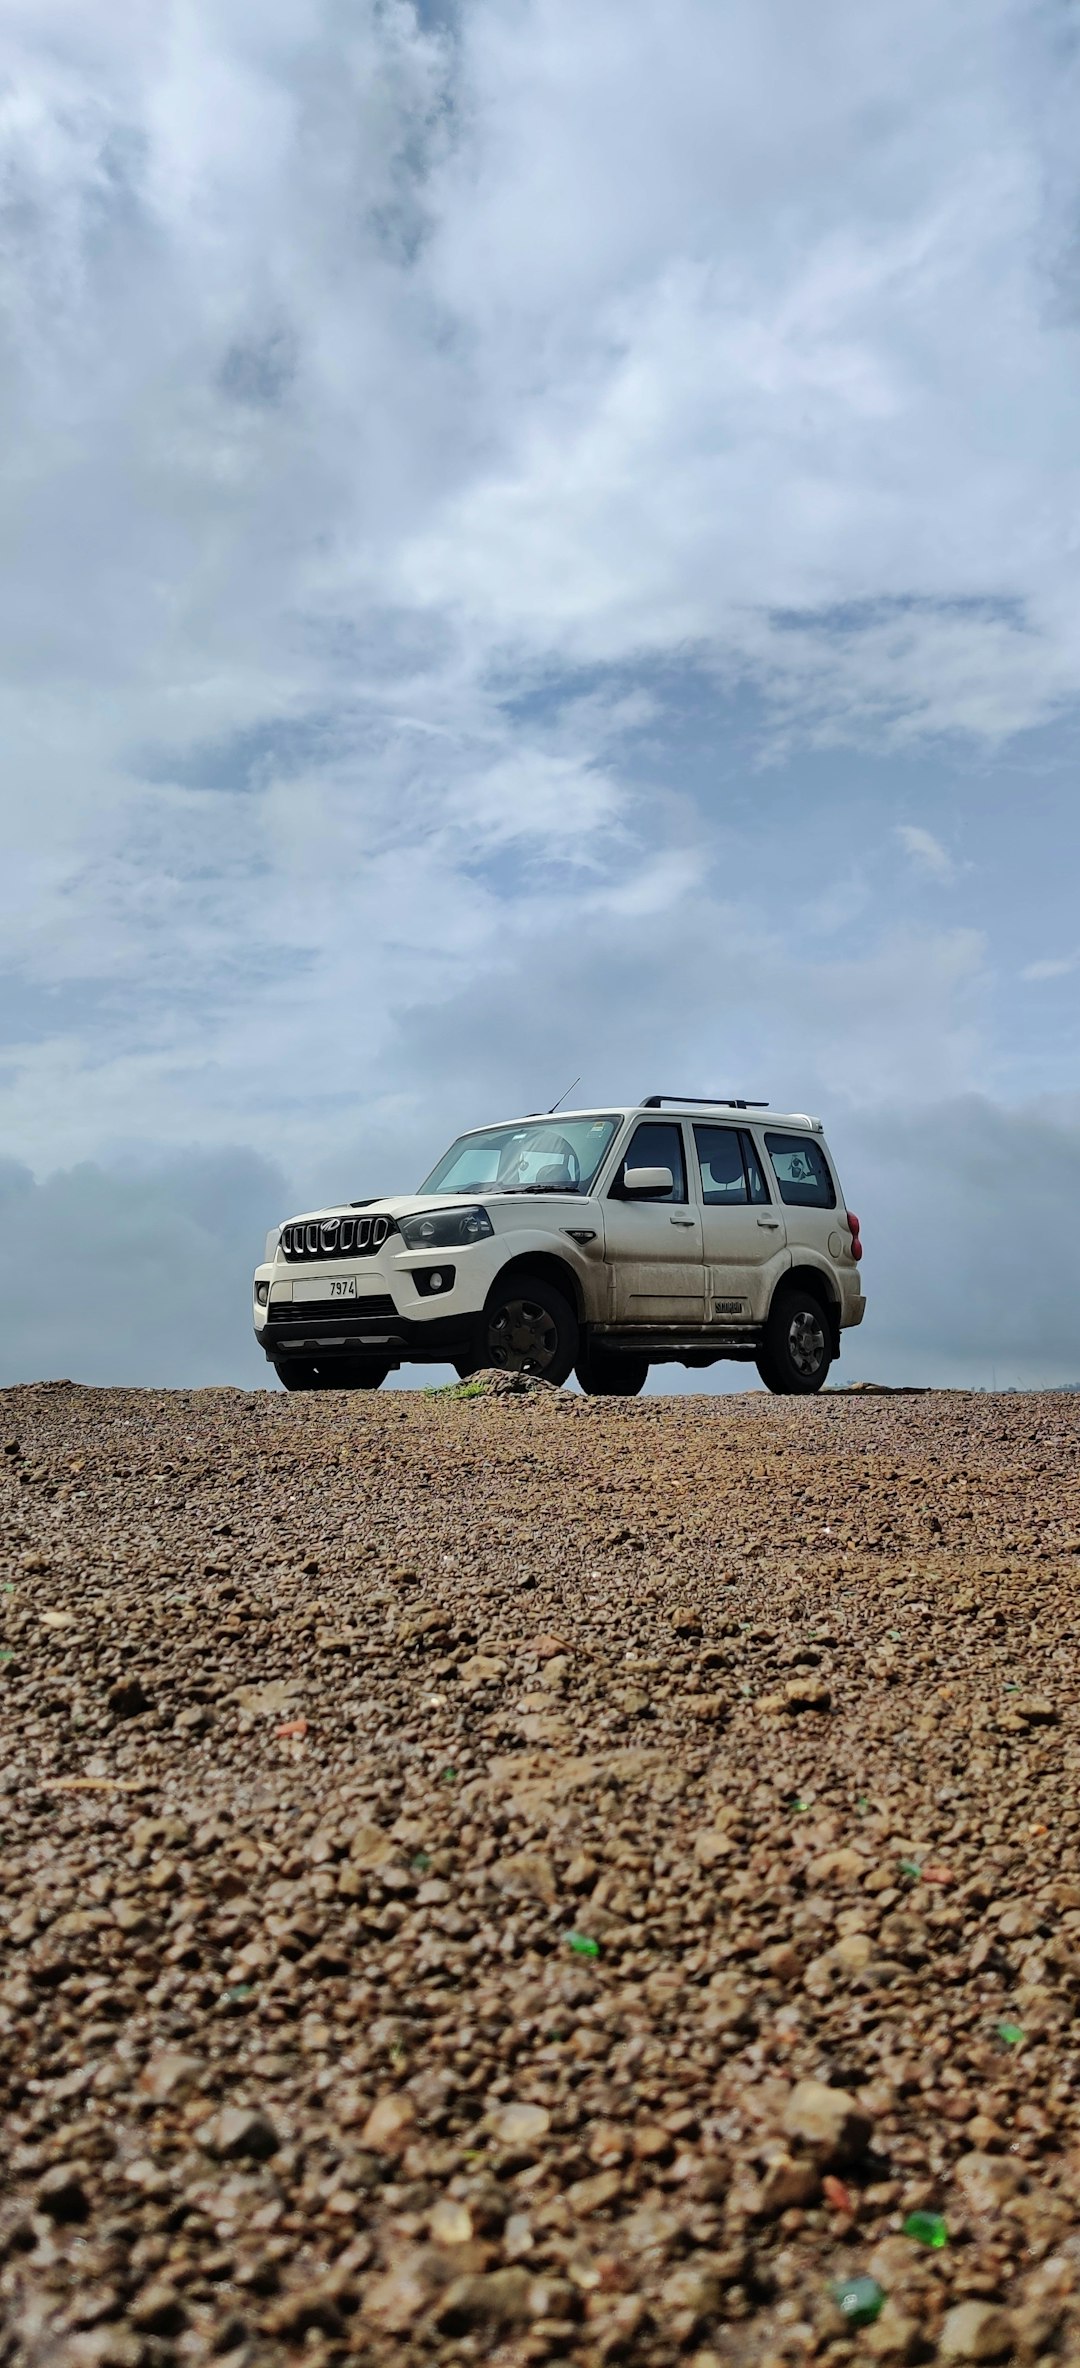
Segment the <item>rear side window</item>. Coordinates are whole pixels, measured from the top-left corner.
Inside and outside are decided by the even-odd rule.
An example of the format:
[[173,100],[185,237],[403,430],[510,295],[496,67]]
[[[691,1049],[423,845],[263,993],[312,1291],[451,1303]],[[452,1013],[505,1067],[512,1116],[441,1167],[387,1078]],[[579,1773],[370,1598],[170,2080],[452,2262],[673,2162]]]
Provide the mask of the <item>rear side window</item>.
[[700,1168],[703,1200],[706,1206],[742,1206],[767,1202],[769,1197],[752,1139],[742,1131],[732,1127],[695,1124],[694,1133]]
[[806,1137],[766,1132],[765,1141],[777,1179],[782,1202],[789,1206],[831,1208],[836,1206],[836,1193],[824,1155],[816,1142]]
[[646,1122],[637,1127],[611,1186],[610,1197],[636,1199],[640,1196],[625,1194],[623,1179],[625,1170],[662,1167],[670,1170],[674,1179],[671,1191],[647,1196],[649,1200],[684,1203],[687,1197],[681,1128],[673,1123]]

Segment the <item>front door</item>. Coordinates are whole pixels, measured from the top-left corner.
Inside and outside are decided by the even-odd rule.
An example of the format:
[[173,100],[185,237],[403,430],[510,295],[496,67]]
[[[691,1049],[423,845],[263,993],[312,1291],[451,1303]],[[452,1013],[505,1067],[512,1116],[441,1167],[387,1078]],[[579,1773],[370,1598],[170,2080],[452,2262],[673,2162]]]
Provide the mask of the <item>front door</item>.
[[692,1130],[700,1174],[704,1262],[709,1320],[718,1324],[763,1321],[778,1273],[786,1263],[786,1230],[783,1208],[773,1198],[750,1133],[732,1124],[695,1123]]
[[[611,1280],[611,1308],[614,1321],[637,1324],[700,1325],[706,1320],[701,1215],[689,1197],[682,1125],[673,1122],[649,1121],[638,1124],[603,1203],[606,1254]],[[674,1178],[669,1191],[645,1197],[625,1193],[625,1171],[643,1168],[667,1168]]]

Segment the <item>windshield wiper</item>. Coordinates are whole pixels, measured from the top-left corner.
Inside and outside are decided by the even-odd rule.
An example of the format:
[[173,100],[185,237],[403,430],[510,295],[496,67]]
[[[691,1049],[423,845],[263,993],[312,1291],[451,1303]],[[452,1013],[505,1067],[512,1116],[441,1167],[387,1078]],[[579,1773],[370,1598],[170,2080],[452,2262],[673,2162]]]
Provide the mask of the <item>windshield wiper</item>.
[[580,1197],[581,1187],[571,1184],[532,1184],[522,1186],[497,1188],[508,1194],[569,1194]]

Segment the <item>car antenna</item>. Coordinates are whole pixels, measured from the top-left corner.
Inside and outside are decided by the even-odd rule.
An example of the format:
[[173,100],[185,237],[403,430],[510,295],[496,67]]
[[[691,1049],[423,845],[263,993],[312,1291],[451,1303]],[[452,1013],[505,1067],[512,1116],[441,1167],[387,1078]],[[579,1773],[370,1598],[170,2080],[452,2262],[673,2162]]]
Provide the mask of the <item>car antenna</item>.
[[571,1084],[551,1107],[547,1114],[550,1115],[556,1111],[566,1099],[568,1095],[581,1080],[580,1075],[573,1080]]

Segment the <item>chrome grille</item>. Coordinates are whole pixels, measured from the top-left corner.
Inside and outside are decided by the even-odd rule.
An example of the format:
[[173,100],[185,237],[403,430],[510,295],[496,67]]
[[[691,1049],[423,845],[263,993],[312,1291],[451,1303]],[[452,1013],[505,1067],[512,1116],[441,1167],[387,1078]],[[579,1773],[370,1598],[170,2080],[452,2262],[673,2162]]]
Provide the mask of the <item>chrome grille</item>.
[[288,1262],[306,1262],[372,1254],[381,1248],[394,1228],[394,1220],[384,1215],[359,1215],[291,1222],[282,1227],[279,1246],[283,1257]]

